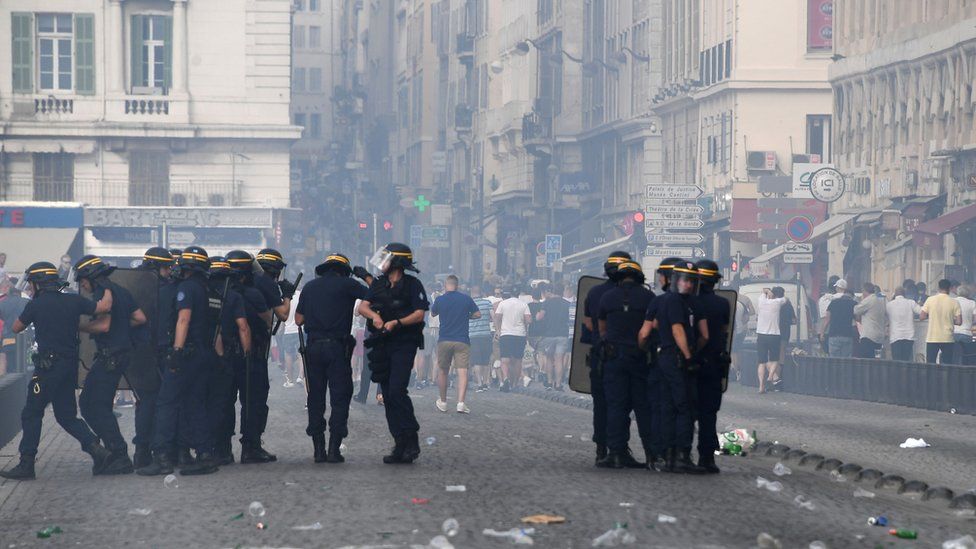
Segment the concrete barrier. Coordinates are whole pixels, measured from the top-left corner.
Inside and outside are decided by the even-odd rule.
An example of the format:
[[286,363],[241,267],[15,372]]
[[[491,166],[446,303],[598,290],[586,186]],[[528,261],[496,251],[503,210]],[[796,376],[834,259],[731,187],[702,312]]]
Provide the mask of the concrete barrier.
[[11,373],[0,377],[0,448],[12,440],[21,430],[21,412],[25,403],[27,394],[27,387],[30,376],[24,373]]

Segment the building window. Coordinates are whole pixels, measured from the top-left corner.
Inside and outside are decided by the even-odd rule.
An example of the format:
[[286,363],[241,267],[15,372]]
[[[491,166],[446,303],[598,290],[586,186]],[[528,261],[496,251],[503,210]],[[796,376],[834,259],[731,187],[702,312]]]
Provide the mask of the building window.
[[73,54],[72,49],[73,27],[72,14],[36,14],[37,28],[39,89],[43,91],[72,91],[72,82]]
[[296,25],[293,29],[293,47],[301,49],[305,48],[305,27],[300,25]]
[[819,155],[820,162],[829,163],[831,160],[830,136],[831,130],[831,115],[807,115],[807,154],[812,155]]
[[295,11],[305,11],[305,0],[294,0],[294,7]]
[[292,88],[293,92],[304,92],[306,89],[306,69],[302,67],[295,67],[293,77]]
[[311,139],[321,139],[321,114],[315,113],[310,114],[310,121],[308,135]]
[[308,47],[311,49],[317,49],[321,47],[321,26],[309,26],[308,31]]
[[731,78],[732,53],[732,40],[728,39],[725,45],[725,78]]
[[170,206],[169,154],[164,151],[134,151],[130,154],[129,163],[129,206]]
[[315,12],[319,11],[319,0],[309,0],[308,4],[309,8],[309,11]]
[[322,89],[322,69],[317,67],[308,68],[307,85],[308,92],[320,92]]
[[73,201],[74,155],[66,153],[33,153],[33,160],[34,180],[33,201]]
[[293,113],[293,125],[302,127],[302,137],[305,137],[307,135],[306,128],[306,115],[303,113]]
[[152,15],[134,15],[132,21],[132,75],[133,92],[165,89],[169,87],[171,82],[172,50],[172,18],[168,16]]

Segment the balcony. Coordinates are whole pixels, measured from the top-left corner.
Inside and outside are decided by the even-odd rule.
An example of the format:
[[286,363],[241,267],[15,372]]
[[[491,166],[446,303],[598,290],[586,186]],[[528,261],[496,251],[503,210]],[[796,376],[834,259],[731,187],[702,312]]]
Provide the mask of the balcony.
[[94,206],[161,206],[192,207],[226,207],[242,205],[241,180],[196,178],[171,178],[167,181],[145,181],[122,179],[73,179],[12,178],[0,199],[11,201],[77,202]]
[[522,121],[522,139],[523,145],[529,153],[538,156],[547,156],[551,154],[551,118],[543,116],[538,112],[534,111],[523,116]]
[[170,103],[168,99],[145,98],[137,98],[133,97],[124,99],[124,114],[129,115],[169,115]]
[[475,36],[467,33],[459,33],[457,36],[457,55],[460,62],[469,65],[473,63],[474,57],[474,50]]
[[460,104],[455,107],[455,131],[459,133],[466,133],[471,131],[473,124],[473,118],[474,112],[472,108],[466,105]]
[[34,113],[43,115],[50,114],[69,114],[74,112],[74,99],[69,99],[57,98],[53,96],[39,97],[34,99]]

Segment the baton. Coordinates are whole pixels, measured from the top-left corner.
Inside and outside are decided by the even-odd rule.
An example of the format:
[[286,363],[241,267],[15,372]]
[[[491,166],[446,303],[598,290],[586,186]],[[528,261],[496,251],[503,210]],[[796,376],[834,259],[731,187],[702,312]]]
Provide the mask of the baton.
[[308,371],[306,357],[307,348],[306,347],[304,332],[301,326],[298,327],[299,354],[302,362],[302,366],[305,382],[302,384],[306,393],[306,398],[308,401],[309,394],[309,390],[308,386],[309,382]]

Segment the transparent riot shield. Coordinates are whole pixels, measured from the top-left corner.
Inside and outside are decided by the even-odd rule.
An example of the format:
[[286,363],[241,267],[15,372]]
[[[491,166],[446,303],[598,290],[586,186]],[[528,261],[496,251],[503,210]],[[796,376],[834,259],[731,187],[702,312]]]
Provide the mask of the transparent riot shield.
[[[731,356],[733,342],[735,330],[736,309],[738,305],[738,296],[736,291],[732,290],[715,290],[716,295],[720,296],[728,302],[729,306],[729,315],[730,323],[726,335],[725,350],[728,356]],[[728,386],[728,379],[729,371],[726,365],[724,372],[722,383],[722,389],[724,393]]]
[[590,380],[590,370],[589,357],[592,345],[588,343],[584,343],[581,339],[585,329],[583,323],[586,298],[592,288],[606,281],[606,279],[592,276],[580,277],[577,291],[576,314],[573,335],[569,382],[569,386],[573,391],[587,394],[591,393]]

